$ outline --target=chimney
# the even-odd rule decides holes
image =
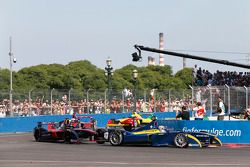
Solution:
[[[159,48],[160,50],[164,50],[164,44],[163,33],[159,33]],[[164,60],[164,55],[160,53],[159,56],[159,64],[160,66],[164,66],[165,65]]]
[[[183,57],[183,69],[186,68],[186,58]]]
[[[150,56],[148,56],[148,66],[153,65],[153,67],[156,63],[155,62],[155,58],[154,58]]]

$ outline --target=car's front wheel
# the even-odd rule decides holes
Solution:
[[[222,146],[222,144],[220,140],[216,137],[212,137],[210,140],[210,145],[213,146],[218,146],[216,147],[221,146]]]
[[[188,147],[188,139],[185,133],[179,133],[175,136],[174,141],[174,143],[176,147],[180,148],[184,148]]]
[[[121,145],[123,140],[123,136],[121,132],[119,131],[115,131],[111,132],[111,133],[109,137],[109,140],[111,144],[111,145],[116,146]]]

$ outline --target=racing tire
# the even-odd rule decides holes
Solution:
[[[97,144],[104,144],[105,142],[104,133],[107,131],[104,129],[98,129],[97,128],[96,133],[94,136],[94,140],[95,140]]]
[[[132,129],[132,125],[127,125],[129,126],[124,126],[124,129],[127,131],[132,131],[133,127]]]
[[[123,136],[121,132],[119,131],[112,131],[109,137],[109,142],[110,140],[111,145],[116,146],[122,145],[123,140]]]
[[[68,130],[66,130],[64,134],[64,142],[69,144],[70,142],[71,144],[71,132]]]
[[[41,136],[39,130],[37,130],[39,129],[35,130],[34,137],[36,142],[40,142],[41,140]]]
[[[176,147],[180,148],[184,148],[188,147],[188,138],[185,133],[179,133],[175,136],[174,141],[174,143]]]
[[[96,141],[97,144],[104,144],[106,142],[104,141]]]
[[[218,147],[222,146],[222,144],[220,140],[216,137],[214,137],[210,139],[210,146],[213,146]]]

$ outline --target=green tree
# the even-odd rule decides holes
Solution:
[[[175,77],[181,79],[184,83],[187,89],[188,87],[188,85],[192,85],[192,68],[185,68],[179,71],[175,74]]]
[[[9,90],[10,76],[10,71],[7,69],[0,69],[0,89],[3,90]]]
[[[44,65],[44,64],[29,67],[21,69],[17,72],[13,71],[13,87],[15,90],[48,89],[53,89],[51,88],[69,90],[71,87],[75,90],[81,90],[79,91],[90,89],[100,89],[104,90],[108,87],[107,78],[104,74],[105,74],[105,70],[97,67],[87,60],[81,60],[68,63],[67,65],[55,64]],[[133,89],[133,84],[132,71],[137,68],[138,72],[138,89],[156,89],[160,90],[169,89],[180,89],[187,88],[192,82],[192,72],[191,68],[187,68],[179,71],[173,76],[171,66],[157,66],[137,67],[131,64],[130,64],[119,69],[114,70],[112,78],[112,90],[121,90],[125,88]],[[0,89],[9,90],[9,69],[0,69]]]

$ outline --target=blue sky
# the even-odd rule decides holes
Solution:
[[[133,64],[137,66],[145,66],[147,63],[147,57],[151,56],[155,57],[157,64],[159,55],[147,52],[143,52],[143,62],[132,62],[131,52],[132,54],[135,50],[132,45],[137,44],[155,48],[159,47],[158,37],[160,32],[164,32],[165,49],[218,51],[250,53],[250,0],[133,0],[48,0],[0,0],[0,68],[9,68],[9,36],[12,36],[13,42],[13,52],[18,61],[13,68],[16,71],[22,68],[40,64],[50,64],[54,63],[67,64],[72,61],[82,60],[86,59],[90,61],[99,68],[104,68],[106,65],[105,61],[109,56],[112,60],[112,64],[115,69],[120,68],[128,64]],[[246,59],[250,54],[231,54],[195,53],[186,51],[181,53],[187,53],[207,57],[230,60],[240,63],[247,63]],[[247,71],[247,69],[236,68],[227,66],[192,60],[187,60],[187,65],[191,67],[195,64],[211,71],[218,69],[229,71],[227,70]],[[182,59],[165,55],[165,64],[172,66],[175,72],[182,68]]]

